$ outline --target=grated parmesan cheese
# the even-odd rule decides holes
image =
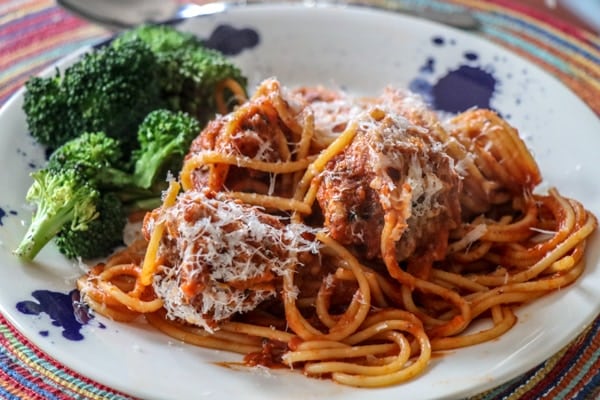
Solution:
[[[228,318],[234,314],[248,312],[265,300],[275,295],[274,286],[269,280],[254,285],[252,279],[261,279],[269,274],[280,277],[299,264],[298,255],[302,252],[317,253],[319,244],[315,241],[307,238],[314,234],[314,230],[306,225],[295,223],[284,224],[279,218],[266,214],[258,207],[249,206],[229,198],[223,192],[210,197],[201,192],[189,191],[180,195],[175,205],[165,210],[160,218],[167,226],[159,251],[159,256],[168,260],[153,281],[154,291],[163,299],[168,318],[181,319],[211,331],[216,328],[218,322]],[[201,286],[200,292],[190,298],[182,288],[187,282],[194,282]],[[236,288],[240,282],[248,282],[248,287]]]

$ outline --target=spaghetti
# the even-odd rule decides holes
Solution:
[[[583,273],[586,238],[597,228],[597,219],[578,202],[563,196],[554,188],[544,195],[533,193],[541,178],[536,163],[513,127],[489,110],[469,110],[444,124],[413,95],[389,88],[378,98],[354,98],[322,88],[284,89],[273,78],[260,84],[253,97],[209,123],[190,148],[177,183],[173,181],[162,206],[144,217],[144,238],[94,268],[77,282],[84,298],[94,310],[118,321],[129,321],[143,314],[151,325],[173,337],[200,346],[242,353],[247,365],[283,365],[301,369],[309,376],[328,377],[342,384],[360,387],[391,386],[424,373],[433,352],[469,346],[497,338],[516,324],[515,308],[574,282]],[[227,81],[222,86],[238,93]]]

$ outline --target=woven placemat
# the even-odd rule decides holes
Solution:
[[[408,6],[427,6],[451,11],[460,8],[470,8],[482,23],[481,34],[493,41],[521,55],[554,75],[584,100],[600,116],[600,37],[522,5],[518,1],[498,0],[487,1],[463,0],[432,1],[418,0],[402,0]],[[110,32],[81,20],[67,13],[48,0],[6,0],[0,3],[0,106],[4,103],[27,79],[58,59],[83,46],[97,42],[109,36]],[[67,367],[56,362],[21,335],[4,317],[0,314],[0,399],[131,399],[127,396],[84,377]],[[478,400],[489,399],[597,399],[600,395],[600,319],[598,318],[570,344],[544,363],[517,378],[494,389],[473,398]]]

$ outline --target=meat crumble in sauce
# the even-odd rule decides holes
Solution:
[[[263,340],[261,351],[254,352],[246,354],[243,361],[244,365],[251,367],[262,366],[270,368],[290,368],[283,363],[283,357],[290,349],[287,344],[271,340]]]
[[[192,143],[187,157],[208,151],[214,151],[222,154],[240,156],[267,162],[285,161],[282,157],[281,147],[287,147],[287,152],[293,152],[295,148],[291,148],[283,142],[294,143],[293,133],[286,122],[279,118],[278,108],[285,107],[293,117],[298,116],[302,109],[298,104],[283,98],[282,89],[277,81],[271,80],[265,82],[257,91],[252,98],[230,114],[216,116]],[[226,167],[231,173],[217,173],[209,174],[209,167],[194,172],[193,180],[195,189],[209,189],[215,191],[228,190],[266,194],[273,190],[271,177],[268,173],[230,166]],[[290,193],[275,193],[269,193],[289,196]],[[226,168],[222,165],[216,165],[212,168]]]

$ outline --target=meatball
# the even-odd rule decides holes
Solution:
[[[445,255],[450,231],[460,224],[460,212],[459,195],[461,182],[454,168],[453,160],[443,151],[443,146],[426,128],[414,125],[408,120],[381,105],[359,115],[356,119],[356,133],[352,142],[346,149],[329,161],[321,175],[317,199],[325,218],[325,225],[332,237],[342,244],[354,246],[369,259],[381,257],[381,237],[387,214],[394,212],[401,216],[396,223],[396,257],[398,261],[406,261],[413,272],[418,275],[427,274],[432,262],[443,259]]]
[[[153,283],[154,292],[163,300],[168,317],[202,327],[209,331],[216,329],[219,323],[238,313],[243,313],[252,310],[264,301],[276,295],[276,287],[280,285],[281,277],[301,262],[297,259],[301,253],[315,251],[316,245],[311,238],[310,228],[301,224],[285,224],[277,217],[268,214],[259,208],[229,198],[223,193],[208,193],[197,191],[187,191],[179,196],[175,204],[165,209],[160,208],[147,215],[144,222],[144,234],[149,239],[158,223],[164,223],[165,227],[157,255],[162,264]]]

